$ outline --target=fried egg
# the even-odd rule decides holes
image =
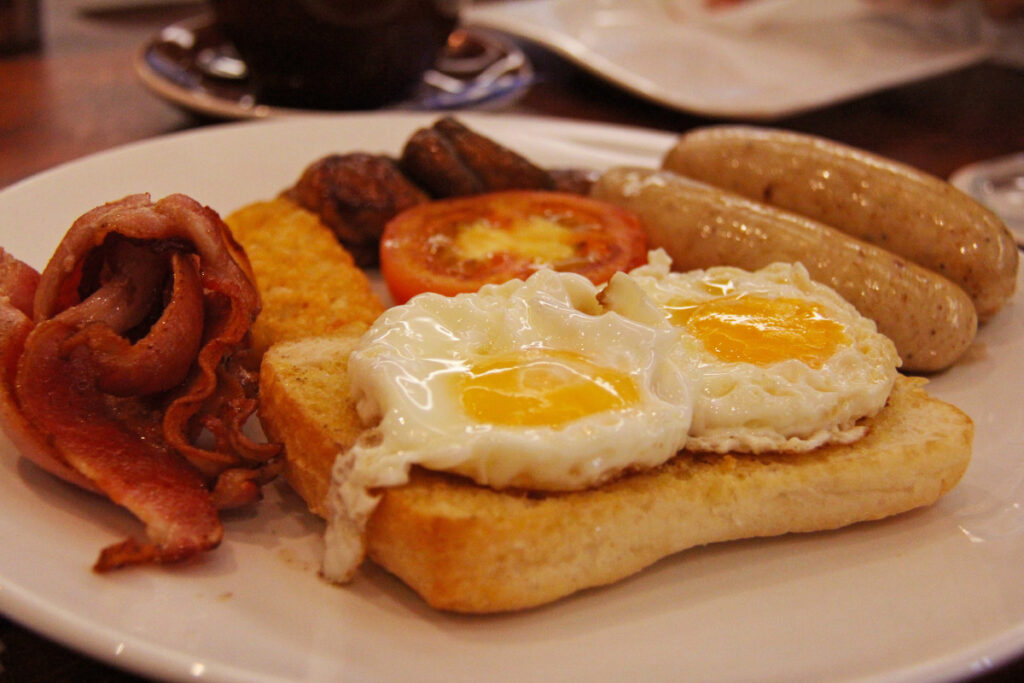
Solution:
[[[849,443],[861,437],[866,429],[858,424],[859,419],[876,414],[885,404],[901,364],[893,343],[876,329],[875,324],[827,286],[814,282],[801,264],[777,263],[754,272],[726,266],[688,272],[672,272],[670,257],[659,249],[649,254],[649,263],[630,272],[630,278],[615,278],[602,298],[621,310],[632,309],[635,317],[656,315],[647,308],[653,301],[662,319],[679,331],[679,354],[694,389],[694,410],[687,450],[722,452],[807,451],[828,443]]]
[[[565,490],[586,488],[628,467],[657,465],[673,455],[685,441],[691,414],[689,386],[670,349],[675,341],[669,329],[650,327],[603,308],[597,298],[598,289],[582,276],[543,270],[525,280],[484,287],[477,293],[448,297],[427,293],[385,313],[363,338],[349,359],[350,383],[363,423],[376,425],[359,448],[362,457],[458,473],[486,486]]]

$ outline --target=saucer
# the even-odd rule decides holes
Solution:
[[[160,97],[188,110],[222,119],[247,119],[323,112],[327,110],[297,109],[259,100],[249,76],[246,65],[216,27],[211,17],[203,15],[167,26],[140,48],[134,60],[135,72],[145,87]],[[533,81],[534,71],[528,57],[512,42],[495,31],[473,27],[456,28],[432,69],[426,72],[411,96],[382,109],[428,111],[462,108],[488,109],[508,105],[524,94]]]

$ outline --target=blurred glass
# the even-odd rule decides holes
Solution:
[[[1024,152],[971,164],[956,171],[949,179],[952,184],[973,197],[995,213],[1004,221],[1014,234],[1018,244],[1024,245]]]

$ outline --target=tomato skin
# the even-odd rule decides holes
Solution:
[[[386,226],[381,240],[380,255],[381,273],[396,304],[403,303],[416,294],[428,291],[450,296],[458,293],[475,291],[485,284],[502,282],[516,278],[524,279],[542,266],[581,274],[596,284],[604,284],[615,272],[632,269],[646,262],[647,247],[646,236],[637,218],[629,212],[608,203],[577,195],[557,192],[512,190],[435,201],[415,206],[395,216]],[[463,258],[455,245],[461,231],[482,221],[496,232],[512,230],[532,220],[554,224],[567,242],[571,256],[540,260],[509,251],[490,252],[485,258]]]

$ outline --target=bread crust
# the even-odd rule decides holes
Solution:
[[[681,550],[714,542],[831,529],[894,515],[935,502],[961,479],[970,460],[973,424],[963,412],[926,394],[923,379],[900,376],[886,408],[867,422],[870,433],[856,444],[828,446],[806,454],[754,456],[683,453],[654,471],[632,474],[589,491],[551,494],[490,490],[458,477],[414,468],[407,485],[386,489],[366,531],[370,559],[400,578],[435,608],[460,612],[483,613],[524,609],[552,601],[583,589],[615,582]],[[354,340],[352,335],[302,340],[274,346],[263,359],[260,416],[268,435],[285,443],[286,477],[316,514],[326,516],[325,498],[334,457],[353,443],[360,430],[349,395],[345,362]]]
[[[364,323],[354,323],[339,330],[337,335],[276,344],[264,355],[260,376],[260,403],[258,412],[264,432],[270,441],[286,444],[286,449],[291,455],[285,457],[282,476],[300,495],[314,514],[327,519],[326,497],[330,481],[330,472],[337,454],[350,447],[363,429],[348,394],[347,359],[359,336],[368,326]]]

